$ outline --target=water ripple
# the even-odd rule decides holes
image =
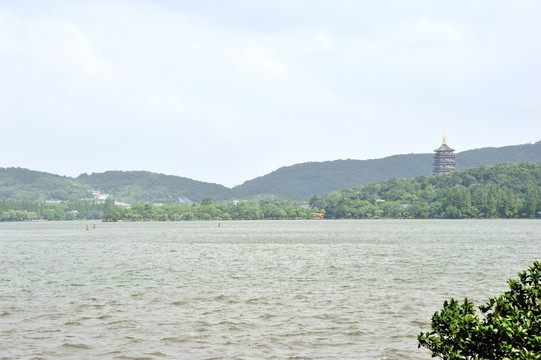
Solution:
[[[430,359],[430,353],[417,349],[416,333],[428,328],[431,315],[449,297],[459,298],[467,296],[477,302],[505,288],[506,280],[541,257],[540,224],[532,221],[388,221],[256,222],[223,222],[219,229],[211,223],[168,223],[104,224],[91,234],[80,230],[81,223],[1,224],[0,281],[0,359],[262,359]]]

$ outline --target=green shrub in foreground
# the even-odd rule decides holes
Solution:
[[[528,270],[520,273],[517,280],[508,280],[510,290],[495,298],[490,298],[486,304],[479,306],[482,316],[478,316],[474,308],[474,304],[466,299],[461,303],[455,300],[445,301],[442,309],[433,315],[431,323],[432,331],[418,334],[419,347],[423,346],[432,351],[432,356],[450,360],[459,359],[541,359],[541,263],[536,261]]]

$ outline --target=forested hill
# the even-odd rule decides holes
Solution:
[[[82,198],[88,198],[92,196],[88,189],[88,187],[72,178],[48,173],[19,168],[0,168],[0,199],[9,200],[43,201],[52,199],[64,201],[76,201]]]
[[[210,198],[216,201],[232,199],[231,189],[221,185],[206,183],[185,178],[142,171],[109,171],[104,173],[84,174],[74,178],[20,168],[0,168],[0,199],[20,201],[34,201],[57,200],[74,202],[83,199],[91,199],[93,196],[89,190],[96,189],[103,193],[111,195],[114,199],[131,203],[173,203],[185,201],[199,202],[205,198]]]
[[[276,197],[280,199],[299,200],[309,199],[313,195],[323,195],[331,191],[340,189],[360,184],[372,183],[393,177],[405,178],[428,174],[432,171],[433,156],[429,154],[412,154],[408,155],[397,155],[375,160],[341,160],[305,163],[281,168],[264,176],[258,177],[232,189],[237,198],[247,198],[266,195]]]
[[[309,203],[314,207],[324,209],[326,218],[371,218],[384,217],[397,218],[401,217],[410,218],[532,218],[541,216],[541,163],[500,163],[490,166],[481,166],[440,176],[420,176],[413,179],[402,179],[394,178],[376,183],[356,186],[341,190],[331,192],[324,197],[313,196]]]
[[[433,167],[433,154],[419,154],[397,155],[375,160],[342,160],[305,163],[281,168],[264,176],[256,178],[234,188],[233,193],[239,198],[248,198],[265,194],[279,198],[294,200],[304,200],[309,198],[313,195],[324,195],[332,191],[341,189],[356,185],[373,183],[394,177],[401,178],[411,178],[421,175],[431,175]],[[541,140],[536,143],[496,148],[483,148],[457,153],[457,169],[461,170],[482,165],[490,165],[503,162],[534,162],[541,163]]]
[[[503,162],[515,163],[522,162],[534,162],[541,163],[541,140],[533,144],[527,144],[501,147],[497,148],[491,147],[469,150],[457,153],[457,170],[464,170],[472,167],[476,167],[482,165],[491,165]]]
[[[102,192],[113,195],[115,198],[131,204],[138,203],[173,203],[187,201],[200,202],[202,199],[209,198],[215,201],[230,200],[233,196],[230,189],[222,185],[207,183],[186,178],[143,171],[108,171],[103,173],[83,174],[76,178],[76,180],[87,185],[92,188],[101,190]]]
[[[256,200],[270,198],[304,201],[315,195],[323,196],[332,191],[347,188],[351,186],[373,183],[392,178],[412,178],[422,175],[430,175],[432,171],[433,154],[410,154],[408,155],[397,155],[375,160],[342,160],[305,163],[281,168],[267,175],[256,178],[232,189],[216,184],[207,183],[176,176],[152,173],[145,171],[108,171],[103,173],[83,174],[75,178],[19,168],[0,168],[0,199],[25,200],[52,200],[75,201],[85,198],[93,198],[88,189],[96,189],[113,196],[114,200],[123,201],[131,204],[142,203],[174,203],[188,200],[199,203],[206,198],[216,201],[239,199]],[[481,165],[489,165],[502,162],[534,162],[541,163],[541,141],[534,144],[478,149],[466,151],[457,154],[457,169],[461,170]]]
[[[301,219],[326,218],[337,219],[398,218],[530,218],[539,218],[541,214],[541,163],[501,163],[490,166],[482,166],[439,176],[433,175],[404,179],[394,178],[370,184],[356,186],[330,193],[323,197],[313,196],[310,200],[310,208],[293,206],[291,201],[276,201],[242,202],[238,204],[203,201],[201,205],[189,206],[184,204],[155,207],[149,204],[133,206],[129,209],[118,206],[106,208],[101,218],[107,221],[151,221],[224,220]]]

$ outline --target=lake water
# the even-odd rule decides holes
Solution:
[[[102,223],[66,222],[0,223],[0,359],[430,359],[430,352],[417,348],[416,333],[428,330],[431,316],[446,299],[468,297],[479,303],[508,289],[506,281],[541,258],[541,222],[536,220],[353,220],[349,221],[249,221],[142,223]]]

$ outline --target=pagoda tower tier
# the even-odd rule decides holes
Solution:
[[[439,148],[434,150],[435,154],[434,159],[434,171],[433,171],[435,175],[441,175],[446,174],[456,169],[456,165],[455,156],[453,153],[455,150],[451,148],[446,144],[446,140],[444,135],[443,140],[443,144]]]

